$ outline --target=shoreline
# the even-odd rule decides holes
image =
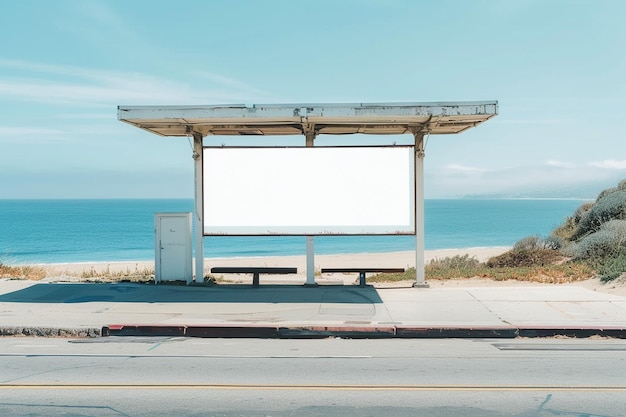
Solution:
[[[394,252],[361,253],[347,254],[315,254],[315,264],[316,270],[324,267],[347,267],[357,263],[360,267],[365,266],[409,268],[415,266],[415,251],[398,251]],[[130,271],[143,271],[155,268],[155,260],[136,260],[130,261],[74,262],[52,263],[27,263],[19,266],[31,266],[44,268],[49,274],[80,274],[84,272],[92,272],[96,273],[109,272],[114,273]],[[306,255],[296,255],[245,256],[233,257],[205,258],[205,274],[213,266],[294,266],[298,268],[298,275],[305,273],[306,263]],[[475,257],[482,262],[508,251],[511,247],[501,246],[495,247],[479,247],[456,249],[446,249],[426,250],[424,254],[426,263],[434,259],[467,255]]]

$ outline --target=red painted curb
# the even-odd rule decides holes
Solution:
[[[360,339],[391,338],[509,338],[524,337],[533,338],[562,336],[580,338],[586,338],[596,336],[626,339],[626,328],[619,327],[603,328],[581,327],[526,327],[522,328],[510,327],[435,326],[408,326],[400,325],[394,326],[339,325],[325,326],[321,325],[301,326],[284,326],[250,325],[234,326],[229,324],[207,325],[160,325],[138,324],[113,324],[102,328],[101,336],[169,336],[215,338],[298,338],[307,339],[333,337]]]
[[[103,336],[184,336],[186,332],[186,326],[171,326],[149,325],[121,325],[117,324],[103,327],[101,332]]]
[[[315,338],[336,337],[369,339],[378,338],[393,338],[396,334],[395,326],[323,326],[316,325],[312,326],[303,326],[283,327],[279,328],[279,335],[283,338]]]
[[[274,327],[256,326],[188,326],[185,336],[190,337],[213,338],[278,338],[278,329]]]
[[[442,326],[436,327],[396,326],[396,333],[398,338],[514,338],[518,336],[518,329],[514,327],[473,327],[469,326],[447,327]]]
[[[555,327],[551,328],[543,326],[545,327],[525,327],[519,329],[519,337],[535,338],[561,336],[576,338],[586,338],[595,336],[617,338],[622,339],[626,339],[626,328],[618,327],[606,327],[602,328],[586,327],[570,327],[566,328],[562,327]]]

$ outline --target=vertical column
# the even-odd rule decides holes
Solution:
[[[308,235],[306,237],[306,281],[305,286],[315,286],[315,273],[314,250],[314,236]],[[305,132],[306,147],[314,147],[315,133],[314,128],[310,127]]]
[[[314,145],[315,135],[316,137],[314,130],[310,130],[305,132],[305,136],[306,144],[307,147],[313,147]]]
[[[305,286],[316,286],[315,279],[315,274],[314,251],[314,237],[307,234],[306,239],[306,269],[307,273]]]
[[[415,177],[415,216],[416,238],[416,261],[415,265],[416,271],[416,281],[412,286],[418,288],[428,288],[429,286],[425,280],[425,266],[424,253],[425,249],[424,232],[424,160],[425,156],[424,147],[424,133],[414,133],[415,141],[415,159],[414,163]]]
[[[201,284],[204,282],[204,249],[203,240],[204,236],[203,229],[203,151],[203,140],[202,135],[198,133],[194,133],[194,149],[193,153],[194,165],[195,189],[194,196],[194,209],[193,224],[195,236],[195,284]]]

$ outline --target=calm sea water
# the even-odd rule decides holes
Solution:
[[[154,260],[154,212],[193,211],[193,199],[146,199],[142,200],[0,200],[0,262],[7,264],[141,260]],[[512,246],[517,240],[530,235],[546,236],[581,204],[583,200],[524,200],[459,199],[455,200],[425,200],[425,233],[426,249],[461,248],[491,246]],[[305,237],[205,237],[205,257],[222,257],[289,255],[305,254]],[[321,236],[315,238],[315,253],[321,254],[358,253],[367,252],[371,253],[414,250],[415,238],[411,236]]]

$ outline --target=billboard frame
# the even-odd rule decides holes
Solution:
[[[416,207],[413,145],[352,145],[311,147],[301,146],[266,147],[250,146],[203,146],[203,190],[202,203],[204,236],[318,236],[322,235],[353,236],[380,235],[416,235],[414,212]],[[292,183],[291,189],[278,192],[274,185],[269,191],[275,195],[261,195],[262,181]],[[268,156],[276,156],[274,162],[288,158],[285,162],[292,166],[289,177],[277,172],[276,165],[265,165]],[[326,164],[322,175],[304,167],[308,164],[324,162],[321,157],[337,157],[333,164]],[[307,210],[322,193],[328,194],[323,199],[333,201],[333,207],[323,211],[325,207]],[[342,183],[342,187],[350,187],[350,195],[343,195],[336,187],[349,175],[355,184]],[[249,219],[265,215],[266,221],[260,220],[253,225],[231,224],[245,218]],[[239,168],[247,170],[248,179],[233,179]],[[357,223],[353,220],[356,211],[361,220],[374,219],[376,223]],[[220,153],[230,151],[231,155],[226,159],[216,157]],[[378,202],[377,206],[366,210],[368,200]],[[239,152],[246,161],[237,161],[232,157]],[[264,162],[260,164],[252,160],[252,156],[257,157],[256,152]],[[251,211],[251,207],[263,209],[265,207],[272,212]],[[222,181],[231,187],[220,185],[214,188],[210,185]],[[221,217],[231,217],[230,224],[224,224]],[[398,219],[396,223],[385,223],[386,218]],[[280,196],[283,192],[290,192],[291,199]],[[215,153],[210,162],[207,158],[207,153]],[[362,165],[367,162],[377,163],[372,171],[372,165]],[[335,170],[337,175],[329,176],[328,170]],[[387,205],[391,200],[403,206]],[[233,187],[241,187],[241,192],[234,192]],[[216,180],[207,178],[207,170]],[[378,150],[389,151],[384,157]],[[323,215],[330,216],[325,219],[315,220]],[[247,168],[243,163],[257,164]],[[345,164],[349,164],[349,172],[345,172]],[[301,176],[294,184],[293,176]],[[292,224],[285,222],[286,218],[291,218]],[[220,194],[207,195],[212,191]],[[344,178],[340,178],[340,173],[345,173]],[[382,174],[388,176],[375,179]],[[217,221],[206,221],[212,217]],[[299,219],[299,223],[293,223],[294,219]],[[265,173],[267,178],[259,176]]]

